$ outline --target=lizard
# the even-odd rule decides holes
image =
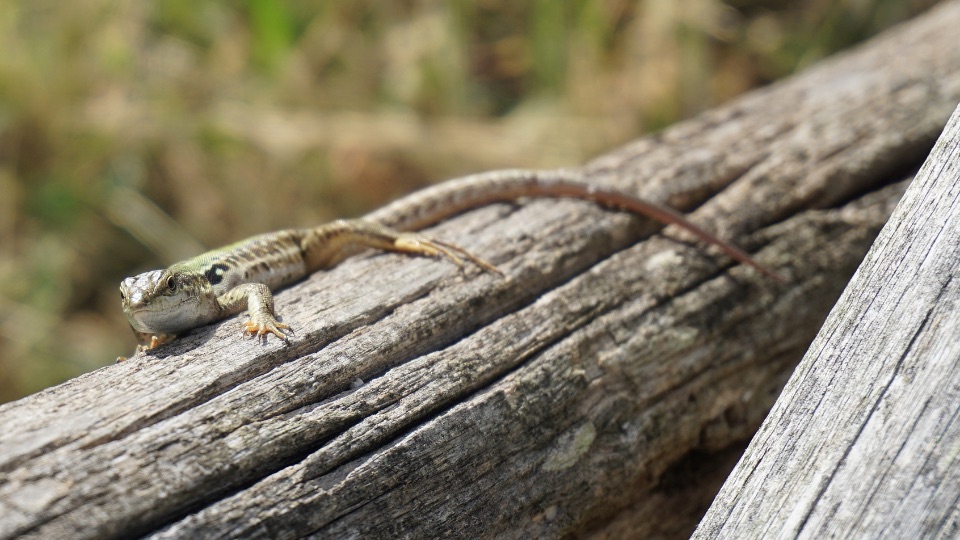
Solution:
[[[315,228],[289,229],[256,236],[191,258],[164,269],[149,271],[123,280],[120,286],[122,308],[138,341],[137,353],[155,348],[184,332],[247,310],[249,319],[242,326],[243,335],[252,334],[265,341],[270,333],[287,343],[290,326],[277,320],[272,292],[320,270],[331,268],[363,247],[416,255],[444,258],[463,268],[465,259],[487,271],[503,275],[498,268],[461,247],[415,232],[462,212],[497,202],[510,202],[530,197],[571,198],[590,201],[603,207],[629,212],[684,229],[706,243],[717,247],[728,256],[777,281],[785,281],[779,275],[761,265],[743,251],[691,222],[674,209],[615,190],[587,183],[579,172],[563,169],[546,171],[515,169],[479,174],[433,186],[372,213],[362,219],[338,220]]]

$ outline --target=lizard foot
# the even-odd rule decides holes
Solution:
[[[134,329],[134,333],[140,342],[137,346],[134,353],[136,355],[156,348],[166,343],[173,341],[176,336],[175,334],[154,334],[139,332]],[[127,361],[128,357],[118,357],[115,363],[121,363]]]
[[[268,320],[260,322],[256,322],[249,320],[244,323],[243,334],[246,335],[248,334],[266,339],[267,334],[272,333],[284,341],[289,341],[285,333],[282,332],[281,329],[290,329],[290,326],[275,320]]]
[[[474,255],[465,249],[453,244],[434,239],[420,234],[413,233],[398,236],[394,241],[395,248],[400,251],[436,257],[445,257],[462,269],[463,265],[461,257],[470,261],[485,270],[502,276],[503,272],[492,264]]]

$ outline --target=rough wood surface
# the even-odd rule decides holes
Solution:
[[[460,274],[447,263],[389,255],[361,256],[284,291],[277,296],[279,313],[298,330],[290,347],[242,340],[237,318],[193,332],[150,357],[137,357],[0,408],[0,537],[52,538],[175,537],[513,536],[689,534],[709,498],[695,478],[715,487],[717,474],[684,474],[713,459],[696,457],[743,441],[755,430],[883,224],[960,97],[960,48],[953,47],[960,22],[960,3],[955,2],[807,72],[600,158],[583,168],[591,179],[691,211],[692,219],[742,246],[791,280],[779,285],[704,249],[673,229],[651,237],[652,224],[571,200],[490,206],[444,223],[431,233],[470,248],[506,270],[507,279],[475,272]]]
[[[960,468],[957,463],[960,444],[960,309],[960,191],[960,107],[833,311],[770,414],[696,532],[697,538],[815,538],[838,537],[879,538],[956,538],[960,533]]]

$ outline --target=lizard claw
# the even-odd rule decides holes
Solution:
[[[394,246],[401,251],[436,257],[445,257],[462,269],[465,266],[461,257],[470,261],[486,271],[503,276],[503,272],[492,264],[474,255],[465,249],[453,244],[445,242],[416,233],[409,233],[399,236],[394,242]]]
[[[484,270],[504,277],[504,273],[494,265],[481,258],[474,255],[465,249],[453,244],[434,239],[429,240],[441,253],[455,262],[462,268],[462,264],[454,254],[457,253],[469,260]]]
[[[290,326],[275,320],[260,322],[256,322],[249,320],[244,323],[243,334],[246,335],[248,334],[266,339],[265,335],[272,333],[284,341],[289,341],[287,335],[280,330],[283,329],[290,329]]]

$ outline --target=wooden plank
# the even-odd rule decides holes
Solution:
[[[571,200],[490,206],[444,223],[431,232],[481,254],[507,271],[507,279],[475,272],[459,273],[447,263],[389,255],[361,256],[278,294],[278,312],[298,330],[290,347],[240,340],[237,318],[193,332],[154,354],[100,370],[0,408],[0,536],[102,538],[138,535],[164,537],[409,536],[540,536],[621,530],[692,530],[701,509],[694,505],[675,513],[670,492],[658,491],[699,453],[735,446],[753,433],[893,207],[960,96],[960,50],[952,46],[960,19],[960,3],[950,2],[926,16],[793,78],[599,158],[582,169],[591,180],[689,210],[693,220],[746,248],[790,279],[789,285],[765,280],[669,228],[660,236],[649,223]],[[669,528],[649,519],[671,514]]]
[[[960,468],[957,463],[960,440],[960,309],[960,158],[960,110],[959,106],[920,172],[833,311],[761,429],[697,530],[697,538],[853,537],[870,538],[955,538],[960,532]]]

